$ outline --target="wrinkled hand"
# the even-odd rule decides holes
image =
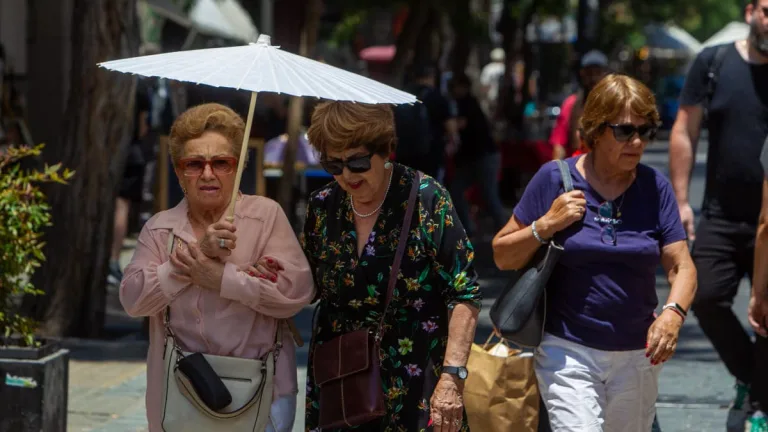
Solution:
[[[224,271],[224,263],[217,259],[210,258],[201,252],[200,247],[195,243],[190,243],[186,251],[180,248],[175,250],[170,259],[176,271],[171,274],[171,277],[185,283],[190,283],[209,290],[219,292],[221,288],[221,283]]]
[[[676,349],[680,329],[683,323],[683,319],[676,313],[670,310],[664,310],[655,320],[649,329],[647,339],[646,357],[650,357],[650,362],[654,365],[664,362],[671,358]]]
[[[689,203],[685,202],[686,203],[679,203],[679,211],[682,223],[688,236],[689,241],[695,241],[695,234],[694,213]]]
[[[750,299],[748,310],[749,323],[757,334],[763,337],[768,337],[768,299],[759,295],[753,293]]]
[[[259,277],[273,282],[277,282],[278,272],[284,270],[284,269],[275,258],[267,257],[263,257],[258,260],[256,264],[248,267],[248,274],[254,277]]]
[[[586,199],[583,191],[577,190],[564,193],[556,198],[549,210],[542,219],[541,225],[536,226],[540,229],[540,233],[548,238],[578,221],[582,219],[586,211]]]
[[[210,258],[223,258],[231,255],[231,251],[235,249],[237,237],[235,234],[236,227],[231,223],[223,219],[215,223],[208,226],[204,236],[200,243],[200,249],[204,254]],[[220,239],[224,239],[224,247],[221,248]]]
[[[462,397],[464,383],[458,378],[452,375],[447,374],[443,374],[440,379],[434,391],[430,402],[431,410],[430,414],[434,432],[456,432],[461,429],[464,405]]]

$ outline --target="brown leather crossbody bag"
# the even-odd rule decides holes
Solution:
[[[313,357],[315,382],[320,388],[320,412],[319,425],[320,429],[342,428],[360,425],[384,416],[387,411],[381,381],[379,351],[384,322],[398,277],[401,262],[405,251],[419,188],[421,174],[417,173],[411,190],[395,256],[391,269],[383,312],[377,327],[366,328],[344,334],[315,347]]]

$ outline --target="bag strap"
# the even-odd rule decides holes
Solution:
[[[173,333],[170,327],[170,304],[165,308],[164,315],[164,319],[163,321],[166,328],[166,331],[168,335],[173,337]],[[169,231],[168,241],[167,246],[167,252],[169,259],[173,251],[173,247],[175,239],[175,236],[172,231]]]
[[[557,158],[556,162],[560,171],[562,179],[565,192],[569,192],[574,189],[573,185],[573,181],[570,173],[570,169],[567,163],[563,160]]]
[[[416,205],[417,198],[421,180],[421,172],[417,171],[413,183],[410,193],[402,227],[401,228],[398,246],[391,269],[386,296],[385,306],[380,319],[375,337],[376,342],[381,340],[385,318],[391,301],[398,276],[402,259],[404,255],[410,230],[412,218]]]
[[[715,93],[719,79],[719,72],[724,60],[725,55],[727,52],[728,45],[722,45],[717,48],[709,67],[707,75],[708,79],[707,88],[707,94],[704,108],[705,116],[708,116],[709,109]]]

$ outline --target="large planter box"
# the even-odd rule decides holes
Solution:
[[[0,431],[27,432],[66,432],[67,419],[69,350],[61,349],[58,342],[48,341],[39,348],[0,347]]]

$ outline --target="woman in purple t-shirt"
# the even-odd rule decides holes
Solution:
[[[660,367],[675,351],[679,331],[696,291],[696,271],[690,257],[675,198],[669,181],[657,170],[639,163],[646,145],[654,137],[659,119],[654,96],[643,84],[627,76],[611,75],[601,81],[588,96],[581,121],[581,135],[590,153],[567,159],[575,190],[565,194],[560,173],[555,161],[545,164],[530,182],[509,223],[494,239],[494,257],[499,269],[510,270],[524,268],[536,251],[552,239],[565,247],[548,284],[546,334],[536,353],[536,373],[553,431],[650,431],[654,417]],[[663,265],[671,286],[670,296],[658,318],[653,314],[658,303],[655,288],[658,263]]]

